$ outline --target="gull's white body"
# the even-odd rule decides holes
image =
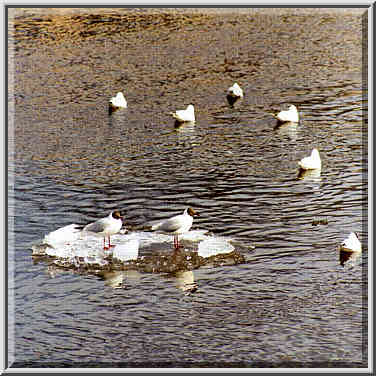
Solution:
[[[301,168],[305,170],[317,169],[321,169],[321,159],[318,151],[315,147],[315,149],[313,149],[311,155],[308,157],[306,157],[299,161],[298,163]]]
[[[361,252],[361,244],[357,236],[354,232],[351,232],[349,236],[341,243],[341,247],[344,251],[345,250],[356,252]]]
[[[194,106],[192,105],[187,105],[189,106],[185,109],[187,110],[178,110],[175,112],[171,112],[171,114],[177,121],[182,122],[195,122]]]
[[[123,108],[127,108],[127,102],[122,92],[118,92],[116,96],[111,98],[110,101],[111,104],[115,107]]]
[[[191,227],[193,223],[193,217],[188,214],[188,209],[185,209],[184,213],[165,220],[152,226],[152,230],[167,234],[174,235],[179,235],[188,232]]]
[[[98,220],[85,226],[83,230],[83,231],[88,232],[90,232],[98,236],[109,236],[115,234],[119,232],[122,226],[122,220],[120,219],[116,219],[112,217],[112,212],[106,217]]]
[[[243,98],[244,94],[243,95],[243,91],[240,86],[236,83],[234,83],[227,91],[227,95],[228,95],[235,98]]]
[[[295,123],[299,122],[299,115],[297,109],[294,105],[291,105],[288,110],[282,111],[277,114],[276,117],[279,121],[284,122],[295,122]]]

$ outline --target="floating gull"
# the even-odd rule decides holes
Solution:
[[[186,110],[178,110],[175,112],[170,112],[171,115],[179,122],[195,122],[194,106],[189,104]]]
[[[294,105],[291,105],[288,110],[286,110],[279,112],[276,116],[277,119],[281,122],[293,122],[298,123],[299,121],[299,115],[297,109]]]
[[[84,232],[88,232],[93,234],[97,236],[103,236],[104,240],[104,244],[103,249],[108,249],[115,246],[110,244],[110,236],[119,232],[122,226],[122,217],[119,211],[114,211],[109,214],[109,216],[98,220],[85,226],[83,230]],[[105,239],[106,235],[108,238],[108,247],[105,246]]]
[[[192,225],[194,216],[200,215],[191,208],[186,208],[183,214],[175,216],[153,225],[151,229],[161,233],[170,235],[174,235],[174,248],[177,249],[179,248],[179,244],[178,235],[188,232]]]
[[[349,236],[342,242],[340,246],[341,250],[345,251],[356,252],[361,252],[362,249],[361,244],[357,235],[355,232],[351,232]]]
[[[116,96],[111,98],[109,102],[109,112],[110,114],[115,111],[121,108],[127,108],[127,102],[122,92],[118,92]]]
[[[304,170],[321,169],[321,161],[320,156],[318,151],[315,147],[312,151],[310,156],[302,159],[298,162],[299,166]]]
[[[243,98],[243,91],[239,85],[235,82],[227,91],[227,99],[231,107],[232,106],[233,106],[236,101],[241,98]]]

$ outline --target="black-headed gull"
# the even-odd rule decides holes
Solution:
[[[106,217],[98,220],[85,226],[83,230],[84,232],[88,232],[93,234],[97,236],[103,236],[104,240],[104,244],[103,249],[108,249],[115,246],[110,244],[110,236],[119,232],[122,226],[123,222],[123,218],[119,211],[113,211]],[[106,235],[108,238],[108,247],[105,246],[105,241]]]
[[[188,107],[184,110],[178,110],[174,112],[170,112],[171,115],[179,122],[195,122],[195,119],[194,106],[190,104],[190,105],[186,106]]]
[[[230,106],[233,106],[235,102],[239,99],[243,98],[244,94],[243,95],[243,91],[239,85],[235,82],[227,91],[227,99]]]
[[[351,232],[349,236],[341,243],[341,250],[348,251],[357,252],[361,252],[362,249],[361,244],[357,235],[355,232]]]
[[[174,248],[177,249],[179,248],[179,244],[178,235],[185,233],[189,231],[192,225],[194,216],[200,215],[191,208],[186,208],[183,214],[178,215],[153,225],[151,230],[165,234],[174,235]]]
[[[110,114],[120,108],[127,108],[127,102],[122,92],[118,92],[116,96],[111,98],[109,102],[109,112]]]
[[[319,152],[315,147],[312,151],[311,155],[300,160],[298,163],[301,169],[306,170],[321,169],[321,161],[320,157]]]
[[[288,110],[284,110],[275,115],[277,119],[281,122],[291,122],[298,123],[299,121],[299,115],[296,106],[292,105],[291,104]]]

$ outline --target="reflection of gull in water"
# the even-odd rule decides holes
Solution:
[[[288,110],[284,110],[279,112],[276,116],[277,119],[281,122],[299,122],[299,115],[297,109],[294,105],[291,105]]]
[[[179,271],[175,273],[176,281],[176,286],[181,290],[186,293],[191,293],[196,291],[197,289],[197,284],[196,282],[195,284],[193,271]]]
[[[84,232],[88,232],[93,234],[97,236],[103,236],[104,240],[104,245],[103,249],[108,249],[115,246],[110,244],[110,236],[119,232],[122,226],[122,217],[119,211],[114,211],[109,214],[109,216],[98,220],[85,226],[83,230]],[[108,247],[105,246],[105,239],[106,235],[108,238]]]
[[[195,122],[194,106],[189,104],[186,110],[178,110],[175,112],[171,112],[170,114],[179,122]]]
[[[186,208],[183,214],[175,216],[153,225],[151,229],[161,233],[170,235],[174,235],[174,248],[177,249],[179,248],[179,244],[178,235],[188,232],[191,227],[193,223],[193,217],[200,215],[191,208]]]
[[[174,132],[176,133],[178,142],[185,143],[189,143],[192,147],[200,144],[198,140],[198,139],[195,128],[195,123],[191,122],[186,122],[182,123],[177,121],[175,121],[175,127]]]
[[[242,98],[243,98],[243,91],[239,85],[235,82],[227,91],[227,99],[230,106],[233,106],[236,101]]]
[[[278,134],[282,135],[286,135],[289,139],[294,140],[298,139],[297,138],[297,123],[293,122],[285,122],[283,123],[278,123],[274,128],[274,129]]]
[[[188,122],[180,122],[176,120],[175,123],[175,130],[180,133],[192,133],[195,129],[194,127],[195,123],[190,121]]]
[[[108,272],[106,271],[101,274],[101,276],[105,281],[105,285],[109,286],[113,288],[121,288],[124,278],[124,272],[120,271],[112,271]]]
[[[339,253],[339,257],[340,265],[344,267],[345,263],[349,263],[350,266],[354,266],[356,262],[361,254],[361,252],[351,252],[340,249]]]
[[[304,158],[298,162],[299,166],[303,169],[306,170],[321,169],[321,161],[320,157],[319,152],[316,148],[314,148],[310,156]]]
[[[110,114],[115,111],[121,108],[127,108],[127,102],[122,92],[118,92],[116,96],[111,98],[109,102],[109,112]]]
[[[121,288],[127,279],[128,282],[129,281],[137,281],[139,280],[141,275],[138,271],[134,270],[116,271],[118,270],[106,271],[101,271],[98,275],[105,281],[105,285],[109,286],[116,289],[117,288]]]
[[[320,175],[321,177],[321,170],[319,169],[315,169],[309,170],[299,169],[298,175],[298,179],[309,180],[317,181],[321,180]]]

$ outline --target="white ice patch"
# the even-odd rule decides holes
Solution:
[[[113,258],[115,258],[123,262],[131,260],[135,260],[138,258],[139,248],[140,243],[139,239],[135,238],[135,239],[128,240],[127,242],[117,245],[114,249],[113,254]]]
[[[139,250],[145,247],[158,243],[173,243],[173,236],[161,234],[154,232],[135,232],[124,234],[118,234],[111,236],[111,244],[115,246],[108,250],[103,250],[103,239],[89,233],[78,230],[76,224],[71,224],[47,234],[39,245],[33,247],[33,254],[39,255],[44,253],[48,255],[63,259],[68,263],[79,266],[81,264],[92,264],[105,265],[109,262],[104,258],[111,254],[116,259],[122,262],[138,259],[139,254]],[[179,236],[179,240],[183,240],[198,243],[198,254],[203,257],[233,252],[234,248],[227,239],[220,237],[206,236],[207,230],[193,230]]]
[[[56,248],[62,245],[70,242],[74,242],[81,237],[81,230],[76,227],[79,226],[75,224],[71,224],[51,232],[44,237],[43,242],[44,243]]]
[[[231,253],[235,249],[226,239],[219,237],[210,237],[200,242],[198,246],[198,255],[202,257],[208,257],[216,255],[221,254]]]

